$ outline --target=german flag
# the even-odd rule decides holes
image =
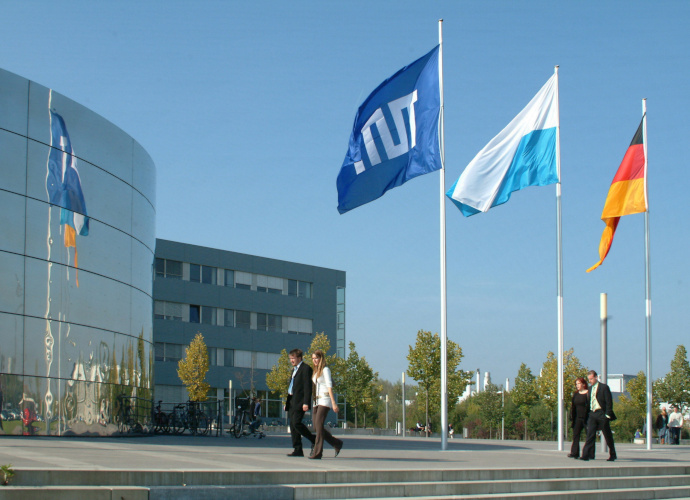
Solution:
[[[607,224],[602,235],[599,247],[600,261],[586,271],[590,272],[600,266],[609,252],[618,223],[621,216],[643,212],[647,211],[646,186],[646,163],[643,132],[646,115],[644,115],[610,187],[601,218]]]

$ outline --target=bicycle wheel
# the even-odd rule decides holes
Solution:
[[[166,434],[170,432],[169,415],[165,413],[161,413],[161,428],[162,432]]]
[[[210,420],[205,413],[201,412],[198,416],[197,423],[197,433],[201,435],[208,435],[210,428]]]
[[[234,430],[233,428],[235,438],[239,438],[242,436],[243,424],[243,415],[241,414],[236,416],[235,417]]]
[[[170,422],[170,432],[178,435],[184,433],[184,425],[178,413],[174,412],[171,417]]]

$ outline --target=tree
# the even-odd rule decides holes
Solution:
[[[349,342],[349,353],[346,363],[346,382],[344,390],[348,405],[355,413],[355,428],[358,424],[358,411],[365,412],[372,407],[373,399],[378,396],[376,394],[377,386],[374,381],[378,378],[378,373],[373,371],[364,357],[359,357],[354,342]]]
[[[424,393],[426,422],[429,422],[429,407],[440,410],[441,392],[441,341],[438,334],[432,334],[428,331],[418,330],[416,342],[414,347],[410,346],[407,358],[409,363],[408,370],[409,375],[417,382]],[[461,347],[452,341],[447,340],[447,388],[448,396],[447,401],[448,411],[454,406],[461,395],[470,379],[470,374],[458,369],[458,367],[463,356]]]
[[[635,378],[631,379],[626,385],[627,391],[630,395],[630,402],[641,416],[644,420],[646,418],[647,396],[646,387],[647,382],[645,373],[641,370]],[[652,408],[656,407],[658,403],[658,399],[653,395],[652,402]]]
[[[690,366],[687,359],[687,353],[684,345],[678,345],[674,357],[671,362],[670,371],[662,380],[657,382],[656,387],[659,399],[679,407],[681,409],[690,403]]]
[[[266,382],[268,389],[272,392],[278,393],[280,398],[285,402],[287,398],[287,392],[293,368],[289,360],[289,356],[287,350],[283,349],[277,362],[266,375]],[[335,354],[328,356],[328,352],[330,349],[330,342],[324,332],[316,334],[312,340],[309,350],[304,356],[304,361],[313,367],[311,360],[311,354],[319,348],[326,354],[326,362],[332,373],[334,388],[336,392],[338,387],[343,379],[345,370],[344,361]]]
[[[326,364],[330,369],[332,377],[334,393],[339,391],[346,372],[346,363],[344,359],[338,357],[336,352],[329,356],[328,353],[331,346],[328,338],[326,334],[323,332],[315,335],[312,341],[308,352],[305,356],[305,361],[313,368],[311,356],[316,350],[320,349],[324,352]]]
[[[541,373],[537,380],[537,390],[538,394],[551,411],[556,412],[558,403],[557,390],[557,377],[558,371],[556,355],[552,352],[548,352],[546,361],[544,362]],[[572,348],[564,352],[563,357],[564,400],[566,413],[571,404],[571,398],[565,395],[571,394],[574,389],[575,379],[579,377],[586,377],[588,369],[582,365],[579,360],[574,354],[574,349]]]
[[[524,420],[524,429],[523,429],[525,440],[527,439],[527,420],[530,414],[532,408],[537,402],[539,398],[537,392],[536,379],[531,370],[525,363],[522,363],[515,379],[514,387],[510,392],[512,400],[519,410]]]
[[[196,336],[185,350],[185,357],[178,362],[178,375],[180,379],[186,387],[191,401],[206,401],[210,385],[204,381],[209,368],[208,349],[200,332],[197,332]]]
[[[273,366],[266,376],[266,383],[269,390],[278,394],[283,401],[284,404],[287,399],[288,393],[289,382],[293,368],[289,360],[289,356],[286,349],[282,349],[278,362]]]

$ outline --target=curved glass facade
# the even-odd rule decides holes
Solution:
[[[2,411],[0,434],[27,435],[109,435],[118,433],[118,421],[124,412],[128,420],[147,426],[151,408],[142,402],[151,401],[153,357],[152,330],[152,279],[155,243],[155,167],[148,153],[130,136],[87,108],[47,88],[0,69],[0,404]]]

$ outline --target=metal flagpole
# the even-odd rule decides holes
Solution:
[[[446,307],[447,303],[446,288],[446,233],[445,210],[445,161],[444,138],[444,103],[443,80],[443,66],[442,19],[439,19],[439,79],[440,101],[440,152],[441,158],[440,181],[440,242],[441,284],[441,366],[441,450],[446,450],[448,445],[447,438],[448,421],[447,408],[447,319]]]
[[[564,398],[563,375],[563,267],[562,260],[561,193],[560,130],[560,116],[558,91],[559,87],[558,78],[558,72],[559,66],[555,66],[554,70],[556,78],[557,100],[557,112],[556,147],[557,171],[558,181],[556,185],[557,207],[557,250],[558,254],[557,291],[558,325],[558,360],[557,365],[558,369],[557,386],[558,408],[557,416],[558,434],[558,451],[563,451],[564,447],[564,419],[563,402]]]
[[[643,122],[643,147],[645,164],[644,167],[644,190],[646,211],[645,212],[645,260],[646,266],[645,279],[646,291],[645,295],[646,311],[646,370],[647,374],[646,387],[647,399],[646,410],[646,438],[647,450],[651,450],[652,424],[652,374],[651,351],[652,347],[651,340],[652,333],[651,322],[651,286],[650,261],[649,210],[647,184],[647,171],[648,167],[647,146],[647,128],[646,105],[646,98],[642,100]]]

